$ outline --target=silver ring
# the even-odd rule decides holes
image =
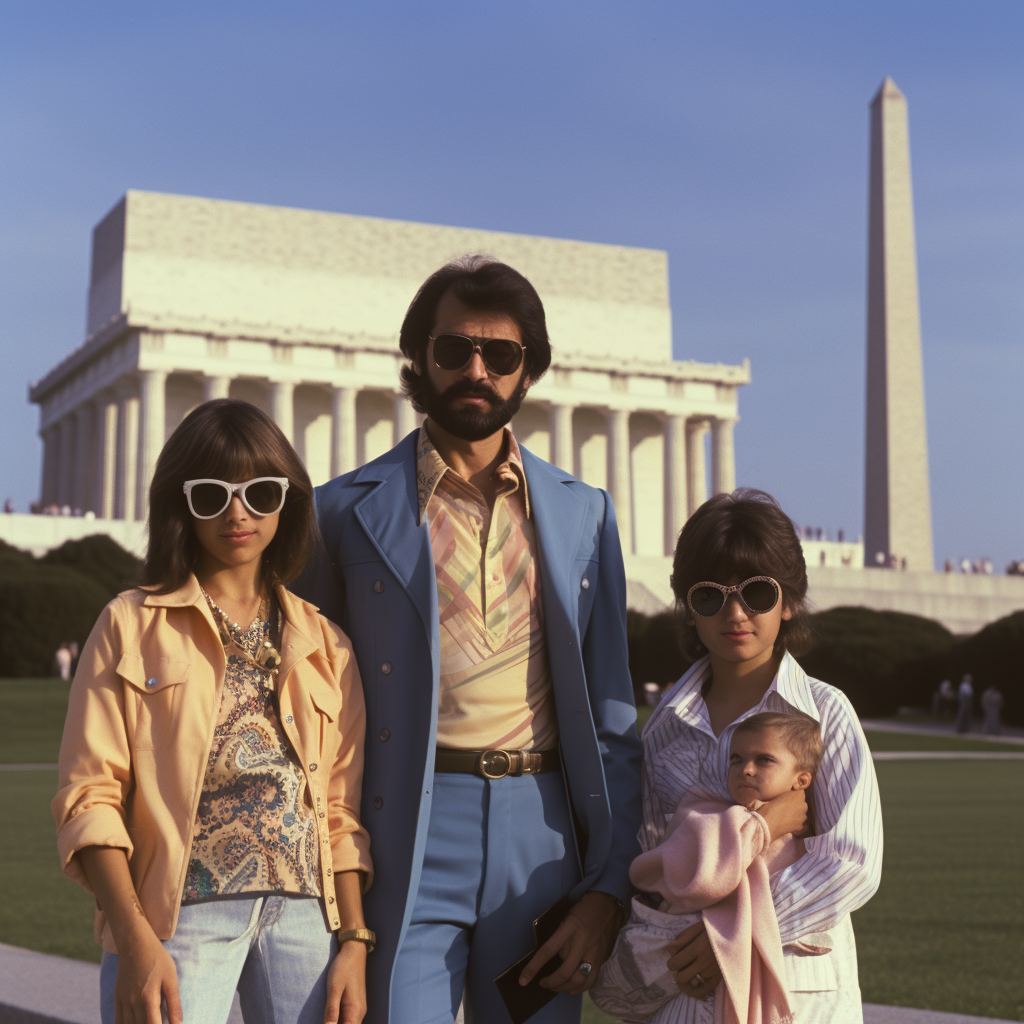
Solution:
[[[591,974],[593,967],[589,962],[584,961],[580,963],[578,970],[581,975],[585,978]]]

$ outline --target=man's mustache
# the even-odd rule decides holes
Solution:
[[[441,398],[447,401],[467,397],[475,397],[487,400],[491,405],[501,400],[496,392],[489,387],[478,382],[464,380],[456,382],[443,391]]]

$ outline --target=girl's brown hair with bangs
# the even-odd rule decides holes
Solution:
[[[220,398],[201,405],[188,414],[166,442],[158,458],[149,493],[149,541],[141,579],[142,585],[155,587],[159,593],[170,593],[183,585],[199,563],[201,551],[183,488],[186,479],[209,478],[235,483],[261,476],[285,476],[290,481],[276,534],[262,555],[263,580],[266,584],[289,583],[299,575],[319,541],[310,477],[291,444],[272,418],[248,402]]]
[[[780,584],[784,604],[793,617],[782,621],[774,649],[778,655],[786,650],[795,655],[804,654],[810,644],[809,616],[806,608],[807,576],[802,547],[792,523],[772,496],[761,490],[741,487],[730,494],[717,494],[698,508],[686,523],[676,545],[671,583],[676,600],[677,618],[683,650],[688,657],[699,658],[708,652],[699,639],[685,600],[690,588],[699,582],[736,583],[755,575],[769,575]]]

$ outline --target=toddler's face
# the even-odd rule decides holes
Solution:
[[[796,757],[783,743],[776,729],[769,729],[734,734],[731,745],[728,785],[729,795],[738,803],[748,807],[753,801],[766,802],[794,789],[806,789],[812,781],[811,772],[799,768]]]

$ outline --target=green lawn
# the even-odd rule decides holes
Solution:
[[[1024,762],[947,761],[877,763],[886,829],[885,865],[880,893],[855,916],[863,994],[866,1001],[1024,1020]],[[0,902],[0,941],[95,962],[100,954],[92,939],[93,899],[60,875],[49,803],[56,786],[55,772],[2,772],[0,776],[0,867],[5,896]],[[0,680],[0,763],[53,762],[56,758],[66,704],[67,684],[51,680]],[[1021,750],[1021,746],[947,737],[871,732],[867,740],[877,750],[948,749]],[[609,1020],[586,1001],[583,1022],[593,1024]]]
[[[0,819],[6,824],[0,831],[0,875],[4,880],[4,897],[0,901],[0,942],[78,959],[100,961],[100,949],[93,940],[94,901],[83,889],[63,877],[56,850],[55,829],[49,806],[56,789],[56,771],[2,771],[0,775]]]
[[[0,763],[56,763],[67,707],[70,684],[59,679],[1,679],[0,684]]]

